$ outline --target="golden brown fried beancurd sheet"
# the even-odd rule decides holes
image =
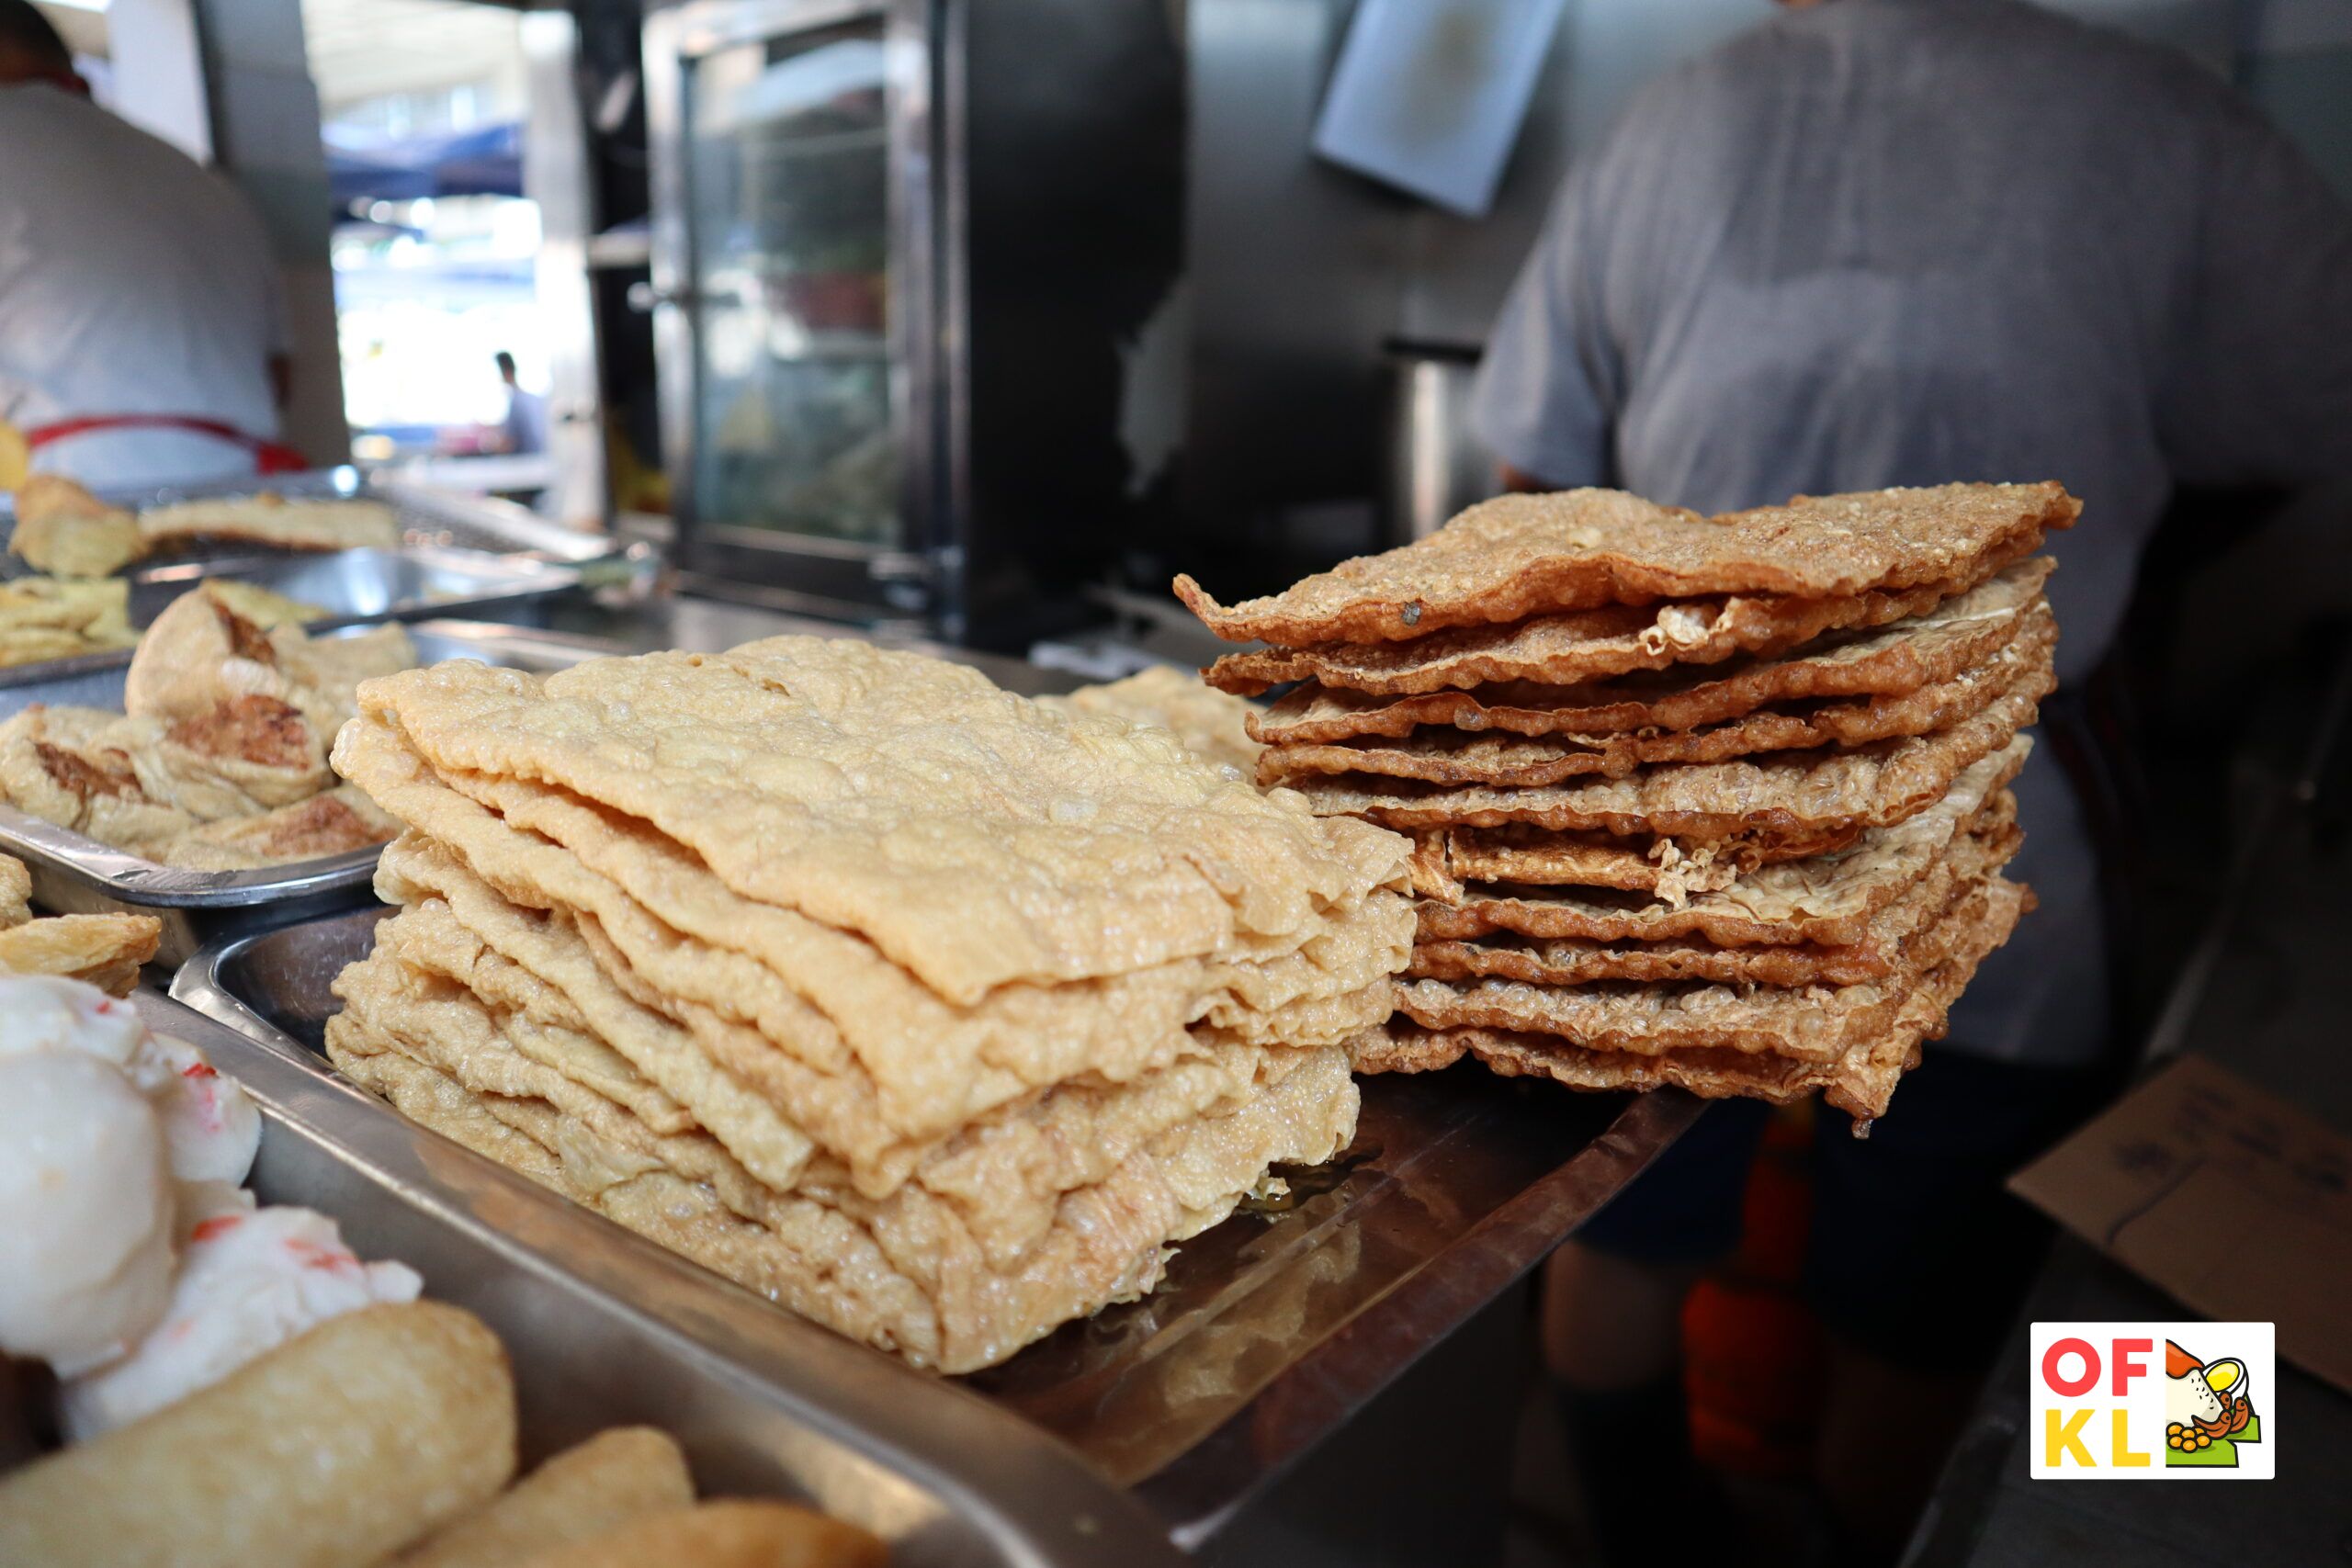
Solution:
[[[1932,969],[1970,954],[1980,955],[2005,942],[2030,903],[2026,889],[1995,877],[1981,885],[1982,897],[1962,897],[1906,948],[1896,969],[1883,980],[1843,986],[1767,987],[1696,983],[1543,986],[1497,978],[1457,983],[1426,978],[1398,984],[1398,1011],[1430,1030],[1477,1029],[1555,1036],[1579,1048],[1653,1055],[1670,1050],[1734,1050],[1827,1063],[1890,1028],[1899,1009]]]
[[[148,550],[169,549],[201,541],[233,542],[306,551],[328,551],[362,547],[394,549],[402,542],[397,511],[384,502],[365,499],[295,498],[266,491],[247,497],[195,500],[147,509],[139,517],[139,526]]]
[[[1281,593],[1226,609],[1183,576],[1174,592],[1215,633],[1229,641],[1261,640],[1283,646],[1409,640],[1449,627],[1496,625],[1540,614],[1711,594],[1768,594],[1825,600],[1952,579],[1992,551],[2072,524],[2081,508],[2060,486],[1963,484],[1810,498],[1709,519],[1609,490],[1501,496],[1471,507],[1428,538],[1305,579]]]
[[[1687,844],[1672,839],[1645,840],[1597,832],[1567,833],[1515,823],[1496,829],[1420,829],[1414,836],[1415,849],[1408,863],[1416,895],[1446,903],[1461,903],[1471,883],[1598,886],[1643,892],[1678,906],[1694,893],[1720,889],[1759,865],[1826,853],[1848,845],[1863,831],[1858,827],[1804,838],[1737,838]]]
[[[1941,1037],[1950,1008],[1964,989],[1984,954],[1945,964],[1905,1000],[1891,1029],[1830,1063],[1808,1063],[1773,1055],[1719,1050],[1675,1051],[1655,1055],[1579,1049],[1550,1037],[1476,1030],[1430,1032],[1395,1022],[1351,1043],[1351,1057],[1358,1073],[1435,1070],[1469,1053],[1503,1076],[1544,1077],[1577,1089],[1597,1091],[1642,1090],[1671,1085],[1707,1098],[1747,1097],[1784,1104],[1822,1090],[1831,1105],[1856,1118],[1856,1135],[1866,1134],[1869,1122],[1886,1112],[1901,1075],[1917,1064],[1922,1042]]]
[[[1665,941],[1694,936],[1724,945],[1815,943],[1843,946],[1864,939],[1871,916],[1929,874],[1953,840],[2014,776],[2031,749],[2031,738],[2023,736],[1962,773],[1940,801],[1901,824],[1862,832],[1847,848],[1806,858],[1761,865],[1727,887],[1695,895],[1679,907],[1602,889],[1525,889],[1472,887],[1457,908],[1426,901],[1418,906],[1420,941],[1464,940],[1503,930],[1532,937],[1606,942]]]
[[[0,929],[0,974],[53,976],[84,981],[118,997],[127,997],[136,986],[141,965],[153,959],[160,944],[161,922],[155,917],[124,913],[63,915],[36,919]]]
[[[1208,683],[1237,694],[1254,695],[1275,684],[1298,681],[1394,697],[1521,682],[1555,686],[1585,683],[1637,672],[1719,664],[1736,656],[1775,657],[1841,630],[1873,627],[1924,615],[2033,553],[2039,536],[2018,541],[1985,559],[1968,576],[1897,591],[1829,599],[1721,596],[1640,608],[1615,606],[1493,626],[1461,628],[1399,644],[1328,644],[1295,649],[1270,649],[1225,655],[1203,673]]]
[[[641,1517],[692,1505],[695,1490],[683,1450],[667,1432],[641,1427],[609,1429],[550,1458],[503,1495],[399,1556],[387,1568],[509,1568],[551,1548],[593,1540]]]
[[[1976,897],[1986,876],[2011,859],[2024,836],[2012,826],[1992,822],[1989,809],[1928,875],[1872,916],[1860,941],[1841,946],[1815,944],[1726,946],[1695,939],[1608,943],[1532,939],[1500,933],[1472,941],[1430,941],[1416,946],[1409,975],[1453,981],[1491,977],[1567,987],[1611,981],[1654,983],[1692,981],[1769,986],[1851,985],[1883,979],[1903,964],[1904,945],[1953,909],[1958,901]]]
[[[1736,718],[1774,703],[1862,695],[1898,695],[1951,676],[1980,661],[2016,636],[2025,619],[2038,612],[2041,587],[2056,563],[2035,556],[1924,613],[1883,626],[1828,634],[1778,659],[1743,658],[1729,671],[1690,664],[1562,687],[1526,682],[1400,697],[1306,684],[1247,720],[1250,736],[1268,745],[1339,742],[1363,736],[1402,737],[1425,725],[1539,736],[1557,732],[1609,734],[1643,729],[1685,730]]]
[[[1243,953],[1255,937],[1306,936],[1329,907],[1403,872],[1404,842],[1329,831],[1295,796],[1263,795],[1198,762],[1170,734],[1106,718],[1058,714],[999,690],[974,670],[843,639],[779,637],[717,655],[664,654],[594,660],[544,678],[458,662],[368,682],[361,700],[436,771],[533,778],[639,819],[695,852],[740,895],[862,934],[945,998],[967,1005],[1010,980],[1082,980],[1180,958]]]
[[[0,929],[19,925],[31,918],[29,904],[31,886],[29,871],[22,862],[6,854],[0,854]]]
[[[269,1568],[369,1568],[449,1520],[485,1503],[503,1487],[515,1468],[516,1403],[506,1353],[494,1335],[472,1315],[438,1302],[369,1306],[321,1323],[167,1408],[0,1478],[0,1562],[29,1568],[182,1568],[194,1564]]]
[[[71,578],[94,579],[108,577],[138,558],[145,549],[136,519],[130,512],[107,504],[72,479],[49,472],[29,475],[15,492],[15,522],[6,547],[38,571]]]
[[[1771,754],[1758,760],[1651,766],[1620,779],[1516,790],[1485,785],[1437,788],[1371,779],[1302,780],[1295,786],[1321,814],[1359,816],[1396,828],[1492,827],[1519,821],[1547,829],[1707,840],[1735,837],[1810,837],[1850,828],[1895,825],[1942,799],[1957,776],[2034,722],[2039,699],[2054,684],[2054,675],[2035,671],[1977,713],[1940,731],[1852,750]]]
[[[602,1538],[558,1548],[516,1562],[514,1568],[651,1568],[655,1565],[691,1564],[695,1568],[884,1568],[889,1554],[886,1544],[865,1530],[808,1508],[782,1503],[722,1499],[639,1518]]]
[[[2036,628],[1951,678],[1905,694],[1806,705],[1793,711],[1761,709],[1718,726],[1692,731],[1521,737],[1430,728],[1392,743],[1288,744],[1266,750],[1259,761],[1259,781],[1264,787],[1327,775],[1356,773],[1447,784],[1476,783],[1510,787],[1541,787],[1584,776],[1622,777],[1640,767],[1673,763],[1703,764],[1773,751],[1860,746],[1940,730],[1981,710],[1999,695],[2037,678],[2055,685],[2051,665],[2056,629],[2045,614]]]

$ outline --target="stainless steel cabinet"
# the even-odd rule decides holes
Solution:
[[[1173,292],[1181,250],[1182,100],[1180,47],[1162,0],[692,0],[651,15],[645,33],[655,211],[653,281],[665,440],[678,500],[680,564],[704,585],[823,615],[915,622],[933,634],[1008,647],[1077,616],[1084,586],[1105,571],[1155,494],[1152,451],[1138,458],[1134,409],[1173,400],[1137,381],[1134,346]]]

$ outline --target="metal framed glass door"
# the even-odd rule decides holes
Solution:
[[[921,133],[922,51],[886,5],[800,0],[702,0],[650,17],[647,43],[656,208],[654,284],[666,432],[678,493],[682,565],[705,576],[769,584],[782,598],[840,613],[922,613],[922,541],[910,535],[923,465],[907,345],[922,342],[920,302],[927,287],[906,194],[910,139]]]

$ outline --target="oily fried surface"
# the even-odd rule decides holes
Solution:
[[[1551,686],[1531,682],[1400,697],[1307,684],[1248,720],[1250,735],[1266,745],[1329,744],[1369,736],[1401,738],[1426,725],[1525,735],[1611,735],[1642,729],[1690,730],[1733,719],[1776,704],[1826,698],[1902,695],[1979,664],[2048,612],[2039,595],[2055,561],[2040,556],[2020,562],[1925,612],[1883,626],[1828,634],[1775,659],[1743,657],[1724,670],[1705,664],[1679,665],[1576,685]]]
[[[1335,831],[1292,795],[1265,795],[1194,758],[1169,733],[1103,717],[1061,714],[1000,691],[968,668],[845,640],[782,637],[716,655],[665,654],[591,661],[544,679],[459,662],[367,683],[360,700],[437,772],[534,779],[639,820],[691,851],[740,896],[860,933],[947,998],[966,1003],[1011,980],[1099,977],[1182,957],[1239,953],[1253,942],[1311,933],[1329,910],[1403,876],[1404,840],[1363,829]]]
[[[356,547],[398,548],[402,539],[396,512],[390,506],[373,500],[292,499],[270,491],[247,497],[196,500],[149,509],[139,516],[139,527],[148,550],[169,548],[202,539],[256,544],[298,550],[328,551]]]
[[[2032,747],[2031,738],[2022,736],[1959,773],[1945,795],[1926,810],[1893,827],[1866,829],[1843,850],[1758,866],[1725,887],[1695,894],[1679,907],[1604,889],[1473,887],[1457,907],[1424,901],[1418,908],[1421,941],[1464,940],[1504,930],[1532,937],[1605,942],[1662,941],[1694,936],[1725,945],[1815,943],[1841,946],[1863,940],[1870,917],[1928,874],[1954,839],[2015,776]]]
[[[1503,1076],[1545,1077],[1574,1089],[1595,1091],[1642,1090],[1672,1084],[1705,1098],[1747,1097],[1784,1103],[1824,1090],[1830,1104],[1856,1118],[1858,1134],[1871,1120],[1885,1113],[1901,1075],[1917,1063],[1922,1042],[1940,1037],[1948,1011],[1972,977],[1982,953],[1952,960],[1934,971],[1901,1003],[1888,1030],[1856,1044],[1834,1062],[1806,1062],[1772,1055],[1713,1049],[1674,1050],[1653,1055],[1583,1049],[1550,1036],[1471,1029],[1430,1032],[1399,1021],[1350,1043],[1351,1057],[1357,1072],[1430,1070],[1472,1054]]]
[[[1170,730],[1190,750],[1208,762],[1236,767],[1245,778],[1252,776],[1261,747],[1250,733],[1249,722],[1258,710],[1252,704],[1204,685],[1194,673],[1169,666],[1155,666],[1120,681],[1082,687],[1065,694],[1039,698],[1041,705],[1082,714],[1105,715]]]
[[[1471,507],[1429,538],[1306,579],[1282,593],[1226,609],[1186,577],[1175,583],[1177,595],[1218,636],[1232,641],[1261,640],[1282,646],[1409,640],[1449,627],[1497,625],[1536,615],[1712,594],[1770,594],[1803,599],[1841,598],[1936,582],[1960,575],[1986,553],[2072,524],[2080,506],[2055,483],[2033,485],[1957,485],[1814,498],[1709,519],[1608,490],[1503,496]]]
[[[1226,655],[1204,673],[1211,685],[1250,695],[1287,681],[1317,681],[1326,686],[1384,694],[1413,694],[1518,681],[1564,686],[1671,667],[1719,664],[1736,656],[1773,657],[1839,630],[1872,627],[1924,615],[1944,601],[1965,592],[2031,553],[2040,541],[2035,535],[1996,548],[1959,577],[1904,589],[1827,599],[1716,595],[1638,609],[1622,606],[1443,632],[1401,644],[1323,644],[1294,650],[1273,649]]]
[[[83,581],[43,577],[25,577],[0,581],[0,667],[59,659],[132,646],[139,637],[128,621],[128,584],[120,580]]]
[[[513,1048],[495,1011],[469,991],[413,972],[380,973],[393,962],[379,955],[345,973],[349,1006],[329,1024],[329,1054],[341,1069],[415,1119],[817,1321],[921,1364],[956,1372],[996,1362],[1060,1322],[1141,1292],[1156,1280],[1165,1246],[1221,1219],[1272,1163],[1328,1159],[1353,1124],[1355,1094],[1338,1049],[1288,1054],[1257,1089],[1109,1164],[1104,1179],[1068,1192],[1054,1206],[1054,1223],[1009,1263],[994,1263],[954,1204],[916,1185],[875,1203],[842,1195],[764,1189],[704,1134],[661,1135]]]
[[[1320,814],[1358,816],[1394,828],[1492,827],[1516,822],[1549,829],[1711,840],[1744,835],[1810,836],[1853,827],[1883,827],[1901,822],[1942,798],[1962,771],[2005,746],[2035,718],[2038,701],[2055,682],[2046,671],[2032,672],[1977,713],[1933,734],[1879,742],[1853,750],[1783,753],[1716,763],[1660,765],[1638,770],[1623,778],[1521,789],[1485,785],[1430,786],[1369,778],[1301,779],[1295,786]]]
[[[1495,933],[1475,940],[1427,940],[1416,947],[1409,971],[1415,976],[1456,980],[1502,978],[1541,985],[1569,986],[1611,981],[1660,982],[1709,981],[1725,985],[1842,986],[1883,979],[1903,964],[1905,944],[1982,890],[1985,878],[2013,857],[2024,836],[2009,820],[2015,802],[2004,792],[1953,844],[1928,874],[1870,917],[1861,938],[1849,944],[1724,945],[1690,936],[1654,942],[1593,942]]]
[[[144,547],[136,519],[128,512],[106,504],[75,481],[56,474],[40,473],[29,476],[15,493],[15,522],[7,547],[38,571],[71,578],[96,579],[110,576],[142,554]]]
[[[21,924],[31,917],[29,907],[31,882],[28,869],[22,862],[5,854],[0,854],[0,930]]]
[[[1415,893],[1424,898],[1459,904],[1472,883],[1598,886],[1641,892],[1678,907],[1694,893],[1721,889],[1759,865],[1830,852],[1851,842],[1863,830],[1858,828],[1798,838],[1735,837],[1687,845],[1671,838],[1639,839],[1598,832],[1555,832],[1520,823],[1494,829],[1422,829],[1416,832],[1409,865]]]
[[[1697,730],[1589,735],[1555,733],[1534,738],[1425,728],[1392,743],[1288,744],[1266,749],[1259,762],[1260,784],[1270,786],[1323,775],[1356,773],[1445,784],[1476,784],[1533,788],[1589,775],[1622,778],[1638,768],[1668,763],[1710,763],[1767,752],[1835,746],[1851,749],[1882,740],[1926,734],[1956,724],[2030,681],[2053,686],[2055,628],[2045,611],[2023,635],[1951,677],[1904,694],[1758,710],[1733,720]]]
[[[822,1075],[861,1074],[871,1085],[825,1114],[805,1104],[801,1119],[815,1131],[842,1117],[832,1145],[860,1168],[896,1180],[917,1141],[944,1135],[986,1110],[1076,1075],[1125,1082],[1193,1048],[1187,1027],[1201,1022],[1243,1041],[1314,1044],[1342,1039],[1385,1005],[1385,982],[1408,953],[1414,917],[1406,899],[1384,888],[1330,910],[1311,939],[1289,952],[1269,946],[1240,960],[1178,960],[1140,970],[1062,985],[1008,984],[967,1005],[943,998],[855,934],[739,896],[695,855],[640,823],[548,786],[469,773],[440,778],[379,720],[362,718],[338,749],[350,776],[421,836],[389,853],[382,879],[410,874],[418,858],[457,861],[466,875],[519,908],[575,910],[663,996],[759,1033]]]
[[[2025,889],[1995,876],[1984,879],[1903,948],[1895,969],[1883,979],[1844,986],[1805,985],[1792,987],[1679,982],[1550,986],[1507,979],[1407,981],[1397,987],[1397,1010],[1429,1029],[1478,1029],[1553,1035],[1582,1048],[1652,1055],[1680,1048],[1762,1052],[1814,1062],[1831,1062],[1893,1026],[1897,1011],[1936,967],[1963,958],[1971,965],[2007,939],[2029,904]]]
[[[346,784],[256,816],[226,818],[197,828],[161,852],[165,863],[194,870],[232,871],[336,856],[390,842],[400,826],[362,792]]]
[[[60,976],[90,983],[116,997],[127,997],[137,983],[141,967],[153,958],[160,942],[162,925],[155,917],[123,913],[51,916],[0,929],[0,973]]]
[[[126,676],[124,714],[32,705],[0,725],[0,801],[127,852],[189,869],[225,871],[335,855],[387,840],[393,824],[364,796],[337,785],[325,753],[336,728],[352,715],[357,681],[412,664],[413,648],[402,627],[386,626],[346,637],[312,640],[298,625],[262,626],[236,607],[252,604],[206,583],[166,606],[142,640]]]

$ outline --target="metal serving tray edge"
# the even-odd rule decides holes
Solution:
[[[1214,1540],[1296,1463],[1378,1396],[1430,1348],[1495,1300],[1681,1134],[1704,1103],[1675,1090],[1603,1099],[1474,1070],[1365,1078],[1356,1143],[1339,1163],[1291,1176],[1296,1201],[1283,1212],[1239,1214],[1180,1246],[1155,1293],[1064,1326],[1004,1364],[957,1381],[1058,1437],[1150,1506],[1188,1551]],[[350,909],[321,919],[262,931],[207,948],[179,970],[173,996],[332,1075],[317,1047],[336,973],[371,948],[373,922],[389,909]]]
[[[1058,1443],[984,1400],[800,1322],[403,1119],[319,1067],[302,1048],[229,1025],[144,989],[135,1001],[151,1028],[196,1043],[258,1102],[266,1130],[252,1184],[264,1201],[315,1207],[335,1218],[362,1256],[401,1258],[423,1273],[429,1295],[472,1310],[500,1334],[516,1368],[525,1465],[610,1426],[643,1423],[663,1427],[682,1441],[703,1494],[796,1495],[891,1539],[899,1568],[1147,1568],[1179,1559],[1151,1517]]]
[[[24,862],[31,874],[35,904],[62,913],[126,911],[155,915],[164,925],[157,963],[175,966],[203,945],[260,924],[276,925],[306,919],[367,900],[379,852],[373,849],[281,866],[231,872],[201,872],[167,866],[116,849],[0,804],[0,850]],[[624,651],[612,643],[559,633],[460,621],[427,621],[408,627],[424,662],[466,658],[529,670],[551,670]],[[0,689],[0,718],[39,700],[62,705],[87,701],[116,671],[101,670],[38,686]]]

